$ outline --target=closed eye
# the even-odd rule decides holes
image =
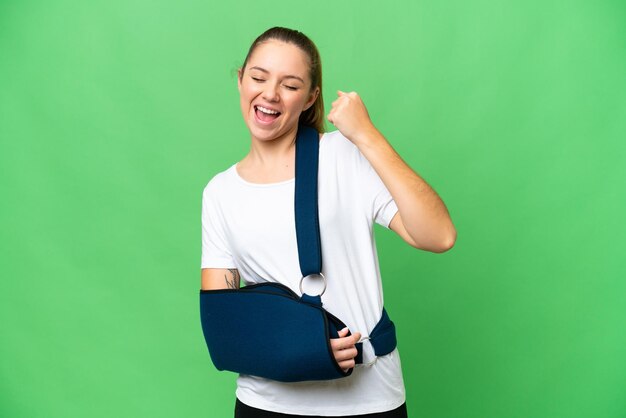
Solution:
[[[254,77],[250,77],[255,81],[257,82],[261,82],[265,81],[265,80],[258,78]]]
[[[285,85],[286,88],[290,90],[294,90],[292,91],[298,90],[298,88],[294,86],[291,86]]]

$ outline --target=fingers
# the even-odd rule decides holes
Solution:
[[[363,126],[369,126],[368,123],[372,123],[366,109],[359,95],[355,92],[345,92],[337,89],[338,97],[332,102],[331,109],[326,118],[331,123],[345,136],[349,139],[355,138]]]
[[[351,348],[349,348],[341,350],[335,353],[335,358],[338,362],[347,361],[353,360],[357,355],[358,354],[358,350],[354,346]]]
[[[330,339],[331,345],[335,359],[344,372],[346,372],[355,366],[355,362],[354,358],[358,355],[358,351],[354,345],[361,339],[361,334],[357,332],[357,333],[347,336],[349,331],[347,327],[338,332],[339,338]]]
[[[340,105],[344,103],[348,102],[352,99],[358,98],[359,97],[357,93],[356,92],[352,92],[348,93],[338,90],[338,98],[334,100],[331,104],[331,109],[334,109],[333,110]]]
[[[338,90],[337,93],[339,97],[340,98],[344,96],[355,97],[359,96],[357,95],[359,94],[354,91],[348,92],[344,92],[340,90]]]
[[[339,106],[348,98],[343,96],[347,96],[348,94],[341,91],[338,91],[339,98],[333,101],[331,105],[331,110],[327,116],[327,118],[329,122],[334,124],[335,122],[335,113]]]
[[[344,372],[348,372],[349,369],[354,368],[356,364],[354,359],[349,359],[351,360],[339,361],[338,360],[338,364],[340,367]]]
[[[348,331],[347,327],[342,330],[338,331],[339,338],[333,338],[330,340],[331,344],[331,348],[335,351],[336,350],[341,350],[352,347],[360,340],[361,336],[358,332],[347,337],[346,335]]]
[[[355,357],[357,356],[358,352],[354,344],[358,339],[354,340],[353,337],[358,336],[360,337],[360,334],[357,334],[344,338],[348,344],[353,343],[345,348],[334,351],[334,355],[337,362],[341,369],[345,372],[352,368],[356,366]]]

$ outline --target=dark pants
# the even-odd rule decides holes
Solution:
[[[235,408],[235,418],[279,418],[300,417],[304,417],[304,415],[295,415],[279,413],[254,408],[243,403],[237,398]],[[407,418],[406,402],[399,407],[393,410],[385,412],[360,415],[343,416],[346,417],[382,418]]]

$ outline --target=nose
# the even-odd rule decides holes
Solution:
[[[263,98],[268,101],[275,102],[279,100],[278,86],[277,86],[272,83],[266,83],[263,93]]]

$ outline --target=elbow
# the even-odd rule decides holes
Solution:
[[[420,241],[419,236],[415,237],[408,232],[402,225],[398,233],[409,245],[416,249],[437,253],[443,253],[451,249],[455,244],[457,236],[456,230],[453,224],[451,222],[430,234],[426,234]]]
[[[455,244],[457,235],[456,230],[453,226],[449,232],[431,249],[432,252],[439,253],[443,253],[451,249]]]

